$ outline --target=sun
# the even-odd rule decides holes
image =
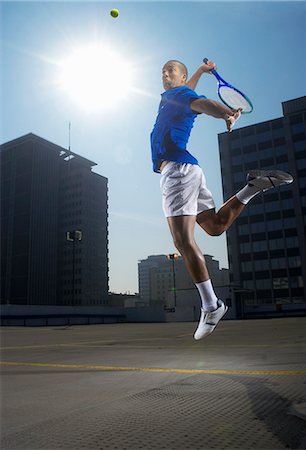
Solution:
[[[133,88],[133,69],[132,64],[127,61],[118,53],[111,48],[100,44],[88,45],[76,49],[59,63],[58,85],[77,105],[88,112],[95,111],[99,111],[116,107],[122,102],[127,99]]]

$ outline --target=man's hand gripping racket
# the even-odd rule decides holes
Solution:
[[[237,110],[233,110],[231,115],[229,113],[225,119],[227,129],[230,133],[236,122],[240,117],[243,109],[239,108]]]

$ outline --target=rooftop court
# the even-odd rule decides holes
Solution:
[[[5,327],[1,328],[2,372],[1,449],[38,449],[165,450],[230,449],[306,449],[306,317],[293,318],[241,321],[222,321],[211,336],[201,341],[194,341],[192,335],[197,323],[110,324],[61,327]]]

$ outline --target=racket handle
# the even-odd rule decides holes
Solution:
[[[212,71],[211,69],[208,73],[211,75],[214,74],[215,76],[216,72],[213,68]],[[206,65],[207,64],[209,60],[207,59],[209,58],[204,58],[203,61]]]

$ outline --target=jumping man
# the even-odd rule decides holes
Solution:
[[[195,241],[194,230],[196,223],[211,236],[218,236],[227,230],[242,211],[250,200],[259,193],[280,185],[290,183],[294,180],[290,174],[279,171],[250,171],[247,176],[247,184],[235,195],[225,202],[217,213],[211,192],[207,189],[205,177],[196,158],[187,151],[186,147],[195,118],[202,113],[224,120],[228,131],[231,131],[235,123],[240,117],[241,110],[233,110],[202,95],[197,95],[194,90],[202,74],[208,73],[217,66],[211,61],[201,65],[189,80],[186,66],[182,62],[175,60],[169,60],[162,69],[162,80],[165,91],[161,96],[161,100],[157,117],[151,136],[151,143],[153,167],[154,172],[161,173],[160,185],[162,193],[163,208],[173,239],[174,244],[182,256],[189,272],[199,292],[202,301],[200,321],[193,337],[197,340],[203,338],[211,333],[226,312],[228,308],[223,301],[217,298],[212,285],[203,254]]]

